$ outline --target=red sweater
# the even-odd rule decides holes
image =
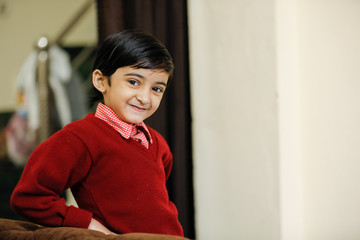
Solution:
[[[165,184],[170,172],[172,164],[172,156],[167,144],[160,134],[149,127],[149,130],[154,142],[147,149],[134,139],[125,139],[115,130],[105,122],[97,118],[93,114],[89,114],[86,118],[72,123],[56,133],[34,151],[25,168],[22,176],[11,197],[11,205],[14,210],[31,221],[48,226],[62,226],[87,228],[92,217],[99,221],[111,230],[118,233],[141,232],[166,234],[183,236],[183,231],[178,219],[176,207],[169,200]],[[79,207],[66,206],[64,199],[58,196],[67,188],[71,189]]]

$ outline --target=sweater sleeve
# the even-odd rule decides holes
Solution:
[[[173,161],[173,156],[168,145],[166,141],[158,132],[154,131],[153,134],[155,134],[158,144],[158,154],[160,155],[164,168],[166,179],[166,181],[169,177],[171,172]]]
[[[72,133],[63,129],[56,133],[46,141],[39,145],[30,158],[17,185],[14,190],[10,201],[12,208],[19,214],[31,221],[46,226],[57,226],[78,227],[87,228],[92,218],[92,213],[73,206],[67,206],[64,199],[59,196],[65,190],[83,179],[89,170],[91,165],[91,159],[86,147],[80,139]]]
[[[168,151],[165,152],[163,156],[163,162],[165,171],[166,179],[166,181],[169,177],[171,172],[173,162],[173,158],[172,154],[169,149]]]

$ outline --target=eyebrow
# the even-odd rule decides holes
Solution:
[[[137,73],[128,73],[123,76],[136,76],[143,79],[146,78],[142,75]]]
[[[134,76],[138,77],[142,79],[146,79],[145,78],[143,75],[136,73],[128,73],[123,76]],[[167,87],[167,84],[165,82],[159,81],[157,82],[156,83],[156,84],[163,85],[165,87]]]

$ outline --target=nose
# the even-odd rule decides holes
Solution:
[[[138,92],[136,96],[136,98],[141,104],[145,105],[150,103],[150,93],[146,90],[142,90]]]

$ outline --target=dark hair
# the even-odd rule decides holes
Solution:
[[[110,85],[111,84],[110,77],[118,68],[129,66],[136,68],[153,69],[159,69],[163,70],[169,74],[170,78],[172,77],[174,66],[172,59],[168,51],[160,41],[151,35],[146,33],[132,30],[127,30],[109,35],[100,46],[95,59],[93,67],[93,71],[97,69],[101,71],[103,75],[108,77]],[[101,93],[94,87],[92,99],[94,101],[101,100],[103,97]]]

